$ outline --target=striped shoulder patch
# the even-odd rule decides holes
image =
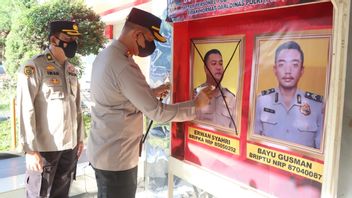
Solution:
[[[315,94],[311,92],[305,92],[305,98],[307,98],[314,101],[322,103],[323,101],[323,96],[316,94]]]
[[[261,91],[261,95],[264,95],[262,96],[270,94],[275,92],[275,89],[273,88],[272,88],[265,90]]]

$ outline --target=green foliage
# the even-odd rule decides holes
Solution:
[[[10,31],[11,25],[10,27],[11,21],[11,13],[12,7],[11,0],[3,0],[1,4],[0,5],[0,48],[4,46],[6,37]]]
[[[3,115],[10,116],[10,105],[13,98],[15,94],[15,86],[9,83],[14,81],[1,79],[2,80],[0,80],[2,84],[0,87],[0,114]],[[10,149],[11,139],[11,122],[10,118],[5,120],[0,120],[0,151],[6,151]]]
[[[10,131],[11,133],[11,122],[9,118],[8,120],[4,121],[0,121],[0,151],[6,151],[10,150],[11,138]]]
[[[91,115],[88,113],[83,113],[83,120],[84,126],[85,138],[87,138],[90,132],[91,126]]]
[[[6,39],[11,29],[12,19],[17,18],[18,14],[19,13],[20,13],[24,10],[28,9],[33,6],[37,4],[37,0],[1,0],[0,9],[0,58],[2,58],[1,55],[3,55],[3,51],[5,46]]]
[[[83,56],[91,54],[97,54],[100,48],[102,48],[106,41],[104,34],[104,30],[105,24],[101,21],[99,16],[90,8],[89,8],[80,0],[52,0],[45,3],[34,6],[27,10],[23,11],[17,19],[13,21],[10,34],[8,35],[6,43],[5,55],[7,72],[11,75],[15,74],[21,64],[28,59],[33,56],[40,53],[48,44],[48,26],[50,21],[59,20],[75,20],[79,25],[79,31],[83,34],[79,39],[78,53]]]

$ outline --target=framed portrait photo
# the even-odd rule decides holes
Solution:
[[[322,30],[308,33],[303,32],[275,35],[261,35],[256,37],[253,59],[252,77],[251,118],[249,124],[249,139],[268,145],[276,145],[290,149],[322,155],[324,144],[324,120],[326,100],[328,93],[331,59],[331,35],[329,31]]]
[[[191,81],[190,90],[194,98],[205,86],[210,86],[215,90],[215,94],[208,105],[200,109],[196,110],[197,117],[195,123],[208,129],[233,135],[239,135],[240,131],[242,90],[243,62],[243,36],[226,36],[222,37],[216,37],[195,39],[191,40],[191,51],[190,55],[191,75]]]

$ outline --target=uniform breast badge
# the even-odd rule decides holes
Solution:
[[[311,111],[309,104],[305,103],[303,103],[300,107],[300,111],[303,115],[307,116],[310,115]]]
[[[59,85],[60,84],[60,80],[56,78],[51,78],[50,81],[51,84],[54,85]]]
[[[32,75],[34,71],[34,68],[31,66],[25,66],[24,69],[24,74],[28,77]]]

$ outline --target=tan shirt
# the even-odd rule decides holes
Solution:
[[[139,143],[142,137],[143,129],[143,114],[152,119],[159,122],[178,121],[183,121],[190,120],[195,118],[195,109],[193,101],[170,105],[163,104],[157,100],[147,82],[139,67],[131,57],[126,56],[126,47],[115,39],[112,44],[102,51],[96,58],[93,64],[91,84],[92,110],[92,126],[87,149],[88,159],[93,167],[104,170],[115,171],[126,170],[135,167],[138,163]]]
[[[20,142],[23,147],[23,151],[38,151],[42,152],[49,151],[59,151],[73,148],[77,145],[77,141],[83,140],[83,127],[82,114],[80,104],[80,92],[78,80],[74,66],[67,62],[62,66],[57,62],[48,49],[47,49],[44,54],[36,56],[30,60],[20,68],[18,76],[17,93],[17,106],[20,129]]]

